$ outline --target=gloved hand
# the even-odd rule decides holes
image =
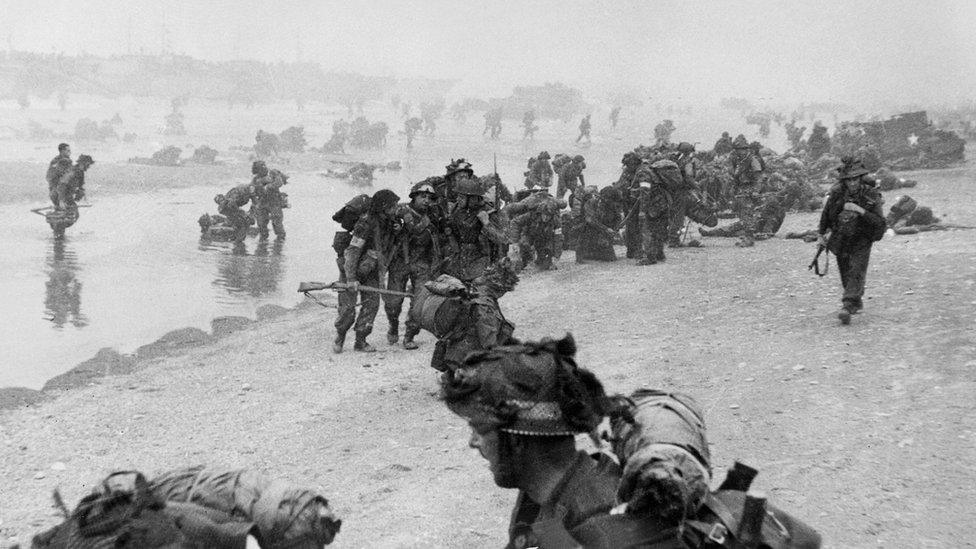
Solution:
[[[483,226],[487,226],[489,224],[490,220],[488,212],[484,210],[478,211],[477,217],[481,222]]]
[[[356,280],[352,280],[352,281],[347,282],[347,291],[356,292],[358,292],[360,283]]]
[[[818,234],[817,238],[817,242],[818,246],[822,247],[826,247],[827,245],[827,236],[824,234]]]

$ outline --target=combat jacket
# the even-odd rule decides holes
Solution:
[[[441,240],[439,227],[426,212],[419,212],[407,204],[399,204],[395,216],[402,225],[402,229],[397,234],[390,260],[391,265],[390,269],[401,268],[411,265],[421,265],[432,266],[439,262],[441,257]]]
[[[49,188],[52,189],[58,184],[64,174],[71,170],[72,166],[72,161],[68,158],[58,155],[51,160],[46,174],[46,179],[49,184]]]
[[[537,546],[543,549],[573,547],[581,545],[576,539],[591,537],[588,533],[591,521],[601,521],[615,505],[617,487],[620,479],[620,469],[611,459],[603,457],[595,459],[583,452],[578,452],[573,464],[556,486],[548,501],[535,503],[524,493],[520,492],[513,511],[509,531],[511,540],[508,547],[521,548]]]
[[[392,220],[384,216],[368,213],[360,217],[351,233],[351,240],[344,252],[344,269],[347,280],[352,281],[358,280],[374,272],[385,272],[389,265],[389,255],[392,249],[397,228]]]
[[[578,185],[585,185],[583,173],[583,167],[575,162],[567,162],[560,171],[560,179],[559,184],[563,189],[572,190]]]
[[[862,184],[859,190],[851,194],[842,183],[837,183],[830,190],[819,222],[819,232],[824,235],[829,229],[832,233],[827,247],[836,255],[851,253],[869,246],[882,237],[887,227],[882,208],[883,200],[880,194],[875,188]],[[845,202],[852,202],[866,210],[864,214],[843,210]]]
[[[527,188],[529,182],[536,186],[547,187],[551,186],[554,172],[548,159],[536,158],[530,168],[528,175]]]
[[[509,224],[509,241],[513,243],[524,243],[532,245],[544,245],[551,244],[556,238],[562,234],[562,224],[559,216],[555,214],[550,214],[549,219],[545,219],[539,210],[535,209],[514,217]]]
[[[253,195],[252,189],[250,185],[238,185],[233,188],[224,195],[224,203],[220,205],[230,208],[240,208],[246,205],[252,199]]]
[[[670,193],[654,174],[650,164],[644,162],[637,171],[635,179],[639,189],[638,193],[638,214],[641,219],[658,219],[667,217],[672,201],[672,197]]]
[[[744,189],[754,189],[759,180],[764,169],[763,162],[759,155],[750,149],[737,149],[732,154],[730,158],[733,180],[735,186],[737,190]]]
[[[451,332],[439,339],[430,365],[437,370],[443,371],[458,368],[469,353],[487,349],[494,346],[511,344],[515,326],[503,316],[496,298],[489,295],[478,295],[465,302],[469,308],[467,313]]]
[[[258,208],[269,209],[279,209],[284,206],[282,195],[280,191],[281,187],[285,184],[287,179],[282,172],[275,170],[270,170],[268,174],[264,176],[259,176],[255,175],[251,182],[255,189],[256,199],[255,204]]]

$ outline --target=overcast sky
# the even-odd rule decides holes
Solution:
[[[481,95],[505,95],[515,83],[534,84],[558,80],[582,87],[592,97],[621,84],[656,98],[693,100],[737,96],[777,101],[832,100],[863,104],[876,100],[903,102],[961,101],[976,98],[976,2],[819,0],[807,2],[718,2],[525,0],[472,2],[437,0],[394,1],[232,0],[110,1],[106,0],[0,0],[0,31],[5,48],[46,52],[105,54],[164,50],[215,60],[242,58],[317,61],[328,69],[353,70],[370,74],[461,78],[463,91]]]

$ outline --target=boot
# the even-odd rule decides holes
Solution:
[[[345,334],[337,334],[332,346],[332,350],[334,354],[338,354],[342,353],[345,338]]]
[[[641,266],[653,265],[657,263],[657,260],[649,257],[645,257],[637,261],[636,265]]]
[[[389,329],[387,335],[387,340],[389,345],[395,345],[399,341],[398,328],[398,321],[392,320],[389,325]]]
[[[855,308],[853,304],[845,302],[842,308],[838,313],[838,318],[843,325],[848,325],[850,321]]]
[[[365,341],[366,335],[356,334],[356,340],[354,344],[354,350],[361,352],[371,353],[376,351],[376,349]]]
[[[409,350],[415,350],[419,348],[419,346],[414,340],[414,336],[410,334],[405,334],[403,344],[404,349]]]

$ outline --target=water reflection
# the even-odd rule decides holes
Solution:
[[[245,243],[234,244],[230,254],[221,254],[218,259],[218,274],[214,284],[226,289],[231,293],[244,293],[252,297],[259,297],[278,292],[284,271],[285,258],[282,254],[285,241],[279,240],[270,241],[260,240],[255,245],[254,252],[248,255]]]
[[[81,313],[81,299],[82,285],[77,276],[80,270],[76,255],[65,239],[53,239],[51,251],[46,258],[46,265],[48,269],[48,279],[46,283],[45,300],[45,316],[60,330],[67,322],[77,328],[88,326],[88,318]]]

